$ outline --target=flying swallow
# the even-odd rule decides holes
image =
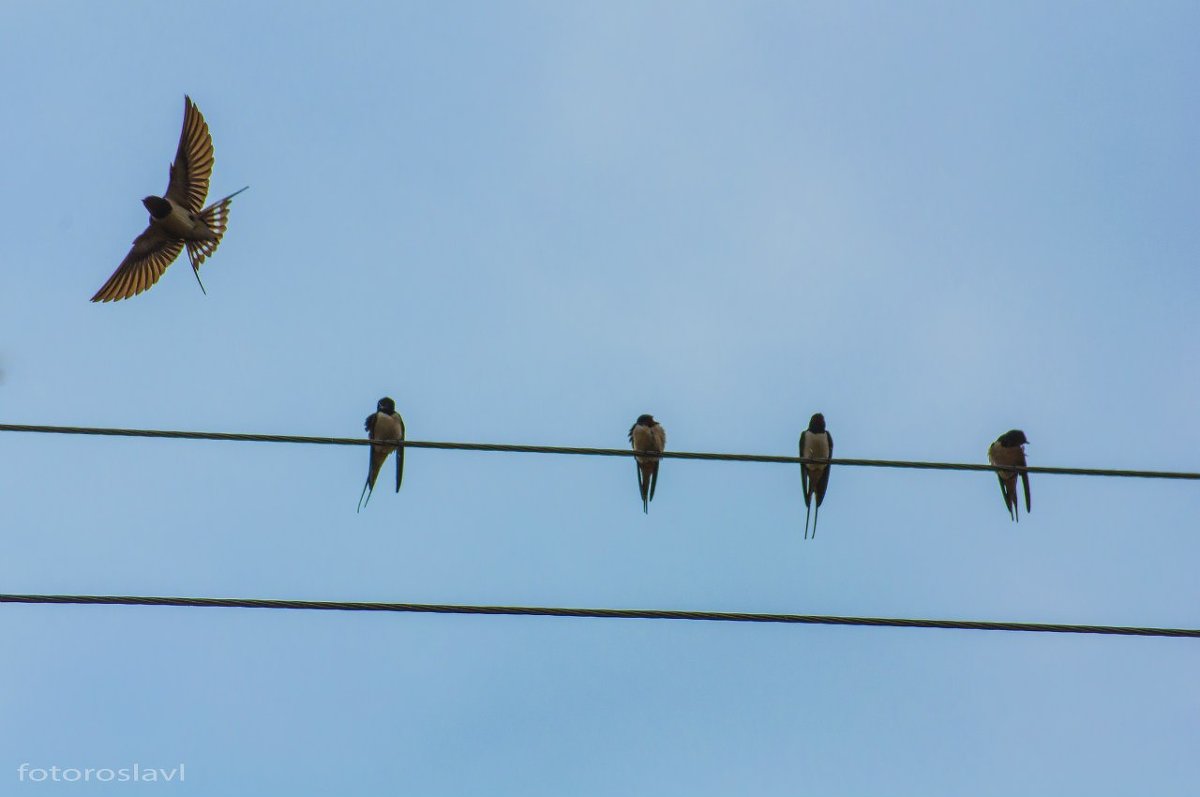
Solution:
[[[405,437],[405,427],[402,417],[396,412],[394,400],[389,397],[379,399],[376,412],[367,417],[364,425],[370,440],[404,441]],[[403,446],[372,444],[370,448],[369,470],[359,501],[359,509],[368,504],[378,476],[388,456],[392,451],[396,451],[396,471],[395,488],[398,493],[402,482],[405,450]],[[365,494],[366,502],[362,501]]]
[[[164,197],[148,196],[141,201],[150,214],[148,227],[134,240],[132,248],[108,280],[92,298],[92,302],[105,302],[129,298],[150,288],[185,247],[197,280],[205,294],[197,271],[204,260],[215,252],[227,228],[231,200],[246,187],[204,208],[214,159],[211,135],[203,116],[189,97],[185,96],[185,110],[182,130],[175,159],[170,168],[168,186]]]
[[[1023,431],[1014,429],[1005,433],[989,446],[988,457],[990,464],[1000,466],[1016,466],[1025,467],[1027,463],[1023,447],[1028,441]],[[1020,471],[997,468],[997,474],[1005,504],[1013,521],[1019,522],[1019,504],[1016,488],[1018,472],[1022,480],[1027,513],[1031,512],[1030,485],[1027,471]]]
[[[629,439],[634,451],[661,452],[665,450],[666,436],[664,428],[649,414],[642,414],[629,431]],[[648,504],[654,497],[660,461],[659,456],[636,456],[639,491],[643,502],[644,512],[648,514]]]
[[[805,539],[808,539],[808,524],[812,497],[816,496],[817,509],[813,521],[813,538],[815,539],[819,510],[825,496],[829,481],[830,469],[828,464],[805,463],[801,467],[802,484],[806,509]],[[820,412],[812,416],[807,430],[801,433],[799,440],[799,456],[805,459],[831,459],[833,452],[833,443],[831,435],[826,429],[825,417]]]

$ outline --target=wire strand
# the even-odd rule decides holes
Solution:
[[[909,628],[1085,634],[1155,637],[1200,638],[1200,629],[1042,623],[857,617],[733,612],[466,605],[225,598],[75,595],[0,594],[0,603],[240,608],[479,615],[567,617],[598,619],[649,619]]]
[[[932,470],[995,472],[998,468],[988,464],[846,458],[823,459],[768,455],[678,451],[646,452],[624,449],[506,444],[417,441],[373,441],[366,439],[284,435],[62,426],[0,424],[0,432],[10,432],[244,442],[353,446],[361,446],[379,443],[402,446],[406,449],[429,449],[513,453],[625,457],[651,454],[668,459],[785,464],[828,464],[840,466]],[[1190,472],[1036,466],[1004,466],[1003,470],[1036,474],[1183,480],[1200,480],[1200,473]]]

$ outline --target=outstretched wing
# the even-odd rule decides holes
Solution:
[[[166,269],[179,255],[184,245],[182,240],[170,238],[152,224],[134,240],[131,250],[109,279],[92,298],[91,302],[105,302],[129,298],[150,288],[162,275]]]
[[[210,177],[214,161],[212,140],[206,121],[190,97],[185,96],[185,111],[181,135],[175,159],[170,168],[170,178],[166,193],[166,198],[193,213],[199,213],[202,209],[208,194]]]

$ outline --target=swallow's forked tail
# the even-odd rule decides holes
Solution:
[[[1014,522],[1019,523],[1019,501],[1016,493],[1017,475],[1015,471],[1007,473],[1010,477],[1001,487],[1005,494],[1005,500],[1010,512],[1010,519]]]
[[[808,535],[809,523],[811,512],[811,504],[806,501],[806,519],[804,535],[804,539],[808,540]]]
[[[186,242],[188,256],[198,282],[206,295],[206,291],[199,277],[198,271],[201,264],[216,251],[228,226],[230,204],[234,197],[246,190],[247,186],[211,204],[200,212],[200,218],[213,234],[213,238],[206,240],[190,240]]]
[[[1015,520],[1013,513],[1013,503],[1010,499],[1010,492],[1006,484],[1003,471],[998,470],[997,475],[1002,495],[1006,508],[1010,514],[1010,521]]]
[[[193,268],[194,275],[201,288],[203,295],[207,294],[206,290],[203,285],[198,273],[198,267],[199,263],[193,258],[192,248],[190,242],[188,245],[188,250],[189,260]]]
[[[395,491],[398,493],[401,487],[403,476],[405,446],[399,446],[395,448],[396,464],[396,472]]]
[[[648,484],[644,470],[641,462],[636,462],[636,470],[638,482],[639,493],[643,501],[644,514],[648,514]]]
[[[358,509],[356,509],[356,513],[359,513],[364,505],[369,504],[369,500],[373,491],[368,492],[369,481],[364,484],[363,490],[360,494]],[[366,497],[366,503],[364,503],[363,498],[364,494]]]

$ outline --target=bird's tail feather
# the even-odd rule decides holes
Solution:
[[[187,243],[187,250],[190,264],[192,265],[194,275],[204,295],[208,294],[207,293],[199,276],[198,270],[199,262],[194,255],[192,243]],[[201,260],[204,258],[201,255]],[[213,248],[215,251],[215,246]]]
[[[246,190],[248,186],[213,203],[200,212],[200,218],[212,233],[214,237],[208,240],[187,241],[187,250],[194,270],[198,273],[199,266],[216,251],[228,226],[230,204],[232,199],[237,195]]]
[[[636,462],[636,470],[640,497],[642,498],[644,506],[644,512],[648,514],[648,485],[646,481],[646,476],[641,462]]]
[[[230,200],[246,190],[250,187],[246,186],[230,194],[225,197],[210,204],[202,213],[206,213],[218,205],[227,204]]]

